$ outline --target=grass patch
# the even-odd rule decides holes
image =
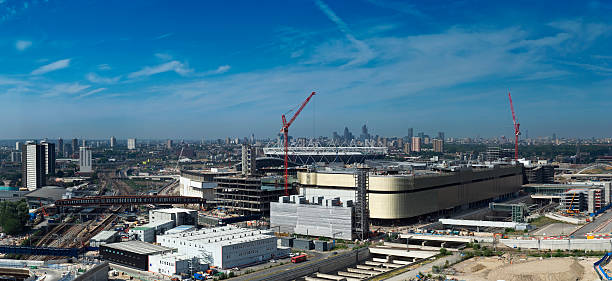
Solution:
[[[529,221],[529,224],[539,228],[540,227],[554,223],[558,223],[559,221],[554,220],[550,218],[543,216],[540,217]]]

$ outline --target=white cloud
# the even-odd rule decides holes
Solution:
[[[40,67],[34,70],[31,74],[34,75],[38,75],[42,74],[61,69],[66,68],[68,67],[70,63],[70,59],[63,59]]]
[[[221,74],[226,72],[230,70],[231,67],[228,65],[224,65],[220,66],[216,69],[210,72],[210,74]]]
[[[112,77],[104,77],[100,76],[95,73],[92,72],[87,74],[86,77],[87,80],[93,83],[106,84],[113,84],[118,82],[120,78],[120,76]]]
[[[155,53],[155,56],[161,60],[168,61],[166,60],[171,60],[173,59],[172,55],[165,53]]]
[[[23,40],[17,40],[15,46],[18,51],[23,51],[28,48],[32,45],[32,43],[31,41]]]
[[[78,96],[77,98],[81,98],[89,96],[103,91],[107,89],[105,88],[97,88],[99,89],[95,89],[85,93]]]
[[[366,63],[371,60],[377,56],[375,54],[367,44],[360,40],[355,37],[350,29],[346,23],[326,4],[321,0],[316,0],[316,4],[319,8],[331,21],[335,23],[338,28],[345,36],[354,46],[359,52],[356,52],[354,58],[346,65],[352,65]]]
[[[98,69],[102,71],[111,70],[111,69],[110,65],[106,64],[100,64],[96,67],[98,67]]]
[[[44,97],[52,97],[67,94],[71,95],[76,94],[90,87],[89,85],[84,85],[77,82],[75,83],[62,83],[54,85],[49,89],[45,90],[42,91]]]
[[[180,75],[184,76],[194,71],[187,66],[187,65],[181,62],[174,60],[176,61],[172,61],[152,67],[148,66],[138,71],[129,74],[128,77],[131,78],[135,78],[154,75],[159,73],[168,72],[172,71]]]

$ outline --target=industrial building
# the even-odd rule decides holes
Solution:
[[[220,227],[158,236],[156,242],[165,247],[178,249],[178,253],[191,257],[198,257],[202,261],[221,268],[229,268],[262,262],[279,256],[289,254],[288,250],[277,249],[277,238],[269,231],[240,228],[229,226]]]
[[[134,227],[129,230],[129,234],[133,239],[138,240],[145,242],[155,242],[156,235],[162,234],[166,232],[166,231],[175,227],[174,221],[170,220],[164,221],[158,220],[158,221],[145,224],[141,226]]]
[[[207,200],[214,200],[215,196],[214,189],[218,186],[214,179],[215,177],[219,177],[235,175],[237,172],[219,171],[191,171],[181,170],[179,184],[179,192],[181,196],[201,197]]]
[[[215,178],[218,185],[215,189],[215,199],[217,202],[217,206],[230,210],[235,214],[246,215],[269,215],[270,207],[270,202],[276,202],[280,196],[284,195],[284,178],[279,176],[271,177],[241,177],[235,176],[233,177],[219,177]],[[291,177],[289,180],[294,181]]]
[[[581,182],[566,184],[527,184],[522,187],[526,192],[531,193],[531,198],[535,200],[543,201],[547,202],[551,201],[560,202],[561,206],[561,210],[565,213],[587,213],[592,214],[605,207],[612,204],[612,182],[607,182],[598,181],[594,182]]]
[[[130,267],[145,271],[149,271],[149,256],[166,253],[170,253],[174,251],[174,249],[139,241],[128,241],[117,243],[107,244],[100,246],[99,252],[103,259],[111,262]]]
[[[197,260],[186,255],[175,253],[162,253],[164,254],[149,255],[149,271],[167,276],[171,276],[185,274],[189,274],[192,270],[195,272],[202,270],[202,269]]]
[[[338,238],[350,240],[354,238],[353,231],[353,210],[351,201],[345,202],[341,202],[338,197],[325,199],[321,196],[311,198],[308,200],[303,196],[294,195],[280,197],[278,202],[270,202],[270,225],[271,229],[279,228],[279,232],[334,238]]]
[[[154,209],[149,211],[149,219],[151,223],[164,222],[169,221],[173,221],[175,226],[188,225],[195,225],[197,221],[197,210],[178,208],[170,208],[166,209]]]
[[[480,206],[484,207],[490,202],[515,196],[521,188],[523,178],[521,166],[506,166],[496,165],[485,167],[465,167],[436,172],[428,171],[418,172],[414,171],[410,174],[387,175],[375,173],[369,173],[367,191],[369,211],[369,217],[376,223],[384,224],[406,219],[414,220],[419,218],[434,217]],[[341,201],[346,202],[350,200],[356,203],[356,180],[355,171],[347,170],[319,172],[298,172],[299,193],[307,198],[316,196],[333,197],[340,197]]]
[[[113,243],[117,242],[117,240],[119,236],[117,231],[102,231],[90,239],[90,246],[93,247],[99,247],[102,245]]]

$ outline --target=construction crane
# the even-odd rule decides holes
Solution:
[[[517,123],[513,106],[513,104],[510,92],[508,92],[508,96],[509,98],[512,115],[514,127],[515,141],[515,161],[519,162],[518,161],[518,144],[520,132],[519,128],[521,124]]]
[[[300,113],[310,100],[315,94],[313,91],[308,97],[301,105],[292,117],[289,122],[287,122],[285,114],[282,115],[282,126],[280,131],[284,136],[284,163],[285,167],[284,172],[285,181],[284,186],[285,192],[285,196],[289,195],[288,190],[288,147],[289,143],[288,138],[288,130],[291,125],[295,120]]]

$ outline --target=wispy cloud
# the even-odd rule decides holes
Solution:
[[[48,97],[53,97],[66,94],[71,95],[76,94],[86,89],[90,88],[90,86],[88,85],[84,85],[77,82],[75,83],[62,83],[54,85],[49,89],[48,90],[44,90],[44,94],[41,96]]]
[[[71,59],[62,59],[64,60],[59,60],[49,64],[40,67],[31,72],[32,75],[39,75],[65,68],[69,67]]]
[[[87,92],[78,96],[77,99],[83,98],[89,96],[103,91],[107,89],[105,88],[97,88],[99,89],[95,89]]]
[[[112,69],[110,65],[108,64],[100,64],[97,66],[99,70],[103,71],[110,70]]]
[[[171,60],[173,59],[172,55],[165,53],[155,53],[155,57],[159,58],[158,59],[166,61]]]
[[[174,60],[176,61],[171,61],[166,63],[155,66],[148,66],[138,71],[130,73],[128,76],[130,78],[135,78],[154,75],[159,73],[168,72],[174,72],[180,75],[184,76],[194,71],[187,66],[187,65],[181,62]]]
[[[225,73],[230,70],[231,67],[228,65],[221,65],[223,66],[219,66],[217,69],[206,72],[206,74],[220,74]]]
[[[345,22],[325,3],[321,0],[316,0],[316,4],[319,8],[331,21],[335,23],[338,28],[353,45],[357,48],[358,52],[356,56],[346,65],[350,65],[366,63],[375,57],[375,54],[366,43],[357,39],[353,34],[351,30]]]
[[[156,40],[163,39],[171,36],[175,33],[166,33],[161,35],[160,35],[154,38]]]
[[[19,51],[23,51],[30,47],[32,44],[32,42],[31,41],[23,40],[17,40],[15,46],[15,48]]]
[[[120,79],[121,78],[120,76],[112,77],[104,77],[100,76],[95,73],[92,72],[87,74],[86,77],[87,80],[93,83],[104,84],[112,84],[117,83]]]

